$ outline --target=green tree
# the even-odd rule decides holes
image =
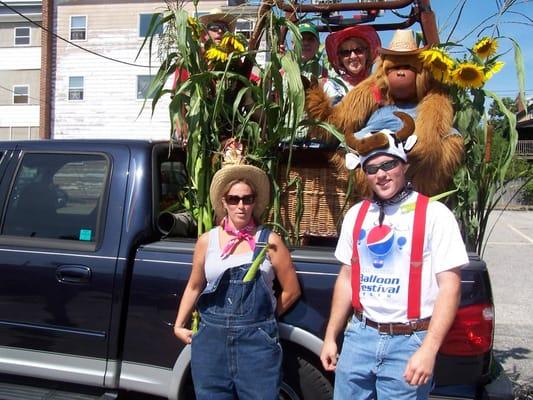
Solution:
[[[510,128],[508,120],[505,115],[500,108],[495,102],[492,102],[488,111],[489,118],[489,122],[493,127],[495,131],[498,135],[508,139],[510,135]],[[501,99],[501,100],[506,109],[513,114],[517,114],[517,106],[515,100],[509,97],[505,97]]]

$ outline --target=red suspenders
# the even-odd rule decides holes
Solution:
[[[407,318],[411,320],[420,318],[421,293],[421,286],[423,259],[424,238],[425,234],[426,212],[429,198],[419,194],[417,198],[414,215],[411,256],[410,265],[408,293],[408,299]]]
[[[353,249],[351,262],[352,266],[351,276],[352,296],[352,304],[354,308],[359,311],[362,311],[362,307],[360,303],[360,265],[358,251],[358,245],[359,237],[362,225],[367,212],[370,205],[370,201],[364,199],[357,216],[353,232]]]
[[[408,319],[418,319],[420,316],[421,292],[421,286],[424,240],[427,205],[429,201],[428,197],[418,194],[415,207],[410,264],[408,295],[408,304],[407,315]],[[362,225],[370,205],[370,201],[364,200],[358,213],[354,227],[353,234],[352,271],[351,275],[352,293],[352,305],[357,311],[362,311],[362,307],[360,301],[360,265],[357,245]]]

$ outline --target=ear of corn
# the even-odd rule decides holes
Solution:
[[[192,313],[191,328],[192,332],[195,333],[198,331],[200,318],[199,312],[196,310]]]
[[[252,265],[251,265],[243,279],[243,282],[248,282],[252,281],[255,277],[260,266],[264,260],[265,259],[268,248],[268,244],[266,242],[265,245],[254,260],[253,259]]]

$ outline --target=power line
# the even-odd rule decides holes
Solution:
[[[63,37],[44,27],[37,22],[32,20],[20,12],[3,1],[0,0],[0,4],[4,6],[32,24],[36,26],[50,34],[55,37],[79,49],[99,57],[115,62],[131,66],[146,68],[154,68],[154,66],[143,65],[139,64],[132,63],[113,58],[96,52],[79,45]]]

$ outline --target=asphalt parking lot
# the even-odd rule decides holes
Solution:
[[[486,261],[491,279],[496,311],[495,354],[511,378],[520,383],[533,384],[533,211],[507,211],[503,212],[496,210],[491,215],[489,226],[494,228],[488,239],[487,245],[482,258]]]

